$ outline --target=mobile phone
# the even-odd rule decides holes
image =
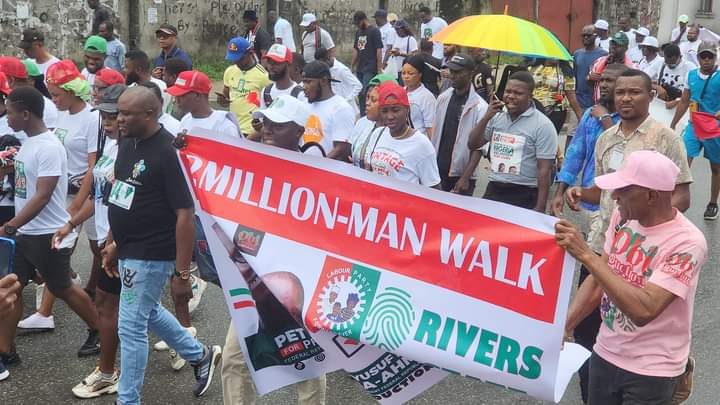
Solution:
[[[0,237],[0,279],[13,271],[13,263],[15,248],[15,242],[13,239],[2,237]]]

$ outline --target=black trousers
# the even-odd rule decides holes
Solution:
[[[538,189],[533,187],[508,183],[496,182],[492,181],[489,182],[484,195],[483,198],[490,200],[501,202],[520,207],[529,209],[533,209],[537,203]]]
[[[448,192],[452,191],[456,184],[459,179],[459,176],[445,176],[441,175],[441,186],[442,190]],[[460,193],[461,195],[472,196],[474,192],[476,184],[476,179],[469,179],[469,189]]]

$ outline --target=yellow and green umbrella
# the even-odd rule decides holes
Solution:
[[[572,60],[572,56],[552,32],[541,26],[523,19],[507,15],[478,15],[465,17],[454,22],[431,38],[432,41],[468,47],[479,48],[526,56],[562,60]]]

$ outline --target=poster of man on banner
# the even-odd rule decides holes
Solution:
[[[561,345],[575,261],[555,244],[552,217],[490,201],[470,199],[370,174],[351,166],[235,139],[227,139],[195,131],[187,137],[187,145],[179,154],[186,176],[198,203],[197,209],[225,291],[225,295],[259,394],[331,371],[345,369],[377,399],[389,403],[403,403],[433,385],[451,372],[497,384],[541,399],[559,401],[571,377],[588,356],[588,352],[572,344]]]

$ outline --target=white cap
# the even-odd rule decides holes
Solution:
[[[652,47],[658,49],[659,49],[659,44],[658,39],[652,36],[646,36],[642,42],[643,43],[638,44],[638,46],[645,46]]]
[[[264,109],[253,112],[252,117],[256,119],[266,118],[276,123],[281,123],[294,122],[304,128],[310,116],[310,111],[307,104],[288,94],[284,94],[276,98],[270,106]]]
[[[302,18],[302,22],[298,25],[305,27],[309,26],[312,23],[317,21],[317,20],[316,16],[312,13],[305,13]]]
[[[594,27],[598,29],[605,30],[609,30],[609,24],[606,20],[600,19],[599,19],[594,23]]]
[[[632,29],[635,34],[639,34],[646,37],[650,35],[650,30],[645,27],[640,27],[636,29]]]
[[[684,14],[683,14],[679,16],[677,22],[680,23],[687,23],[689,22],[689,18],[688,15]]]

